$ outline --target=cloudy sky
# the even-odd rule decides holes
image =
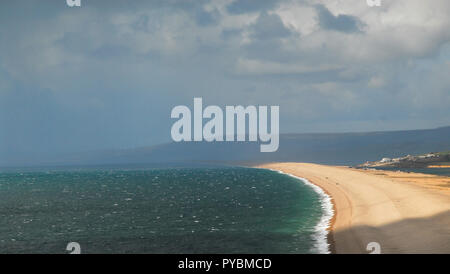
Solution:
[[[297,0],[184,0],[118,1],[82,0],[81,8],[69,8],[63,0],[42,1],[41,0],[1,1],[0,9],[0,161],[31,155],[37,157],[48,153],[85,151],[112,148],[129,148],[170,142],[170,109],[179,104],[192,105],[193,97],[203,97],[204,105],[280,105],[280,132],[331,132],[429,128],[450,125],[450,0],[382,0],[382,7],[369,7],[365,0],[326,0],[321,1]]]

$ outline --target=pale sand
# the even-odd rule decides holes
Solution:
[[[375,242],[381,244],[381,253],[450,253],[450,178],[431,175],[397,172],[364,170],[360,170],[343,167],[301,163],[271,163],[257,167],[278,170],[306,179],[324,189],[332,198],[334,204],[335,214],[328,240],[332,243],[332,251],[336,253],[369,253],[366,249],[368,243]]]

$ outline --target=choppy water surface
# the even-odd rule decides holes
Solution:
[[[69,242],[79,242],[83,253],[316,253],[319,240],[317,226],[324,213],[321,197],[313,188],[290,176],[267,170],[242,168],[178,168],[174,169],[125,170],[111,169],[56,171],[0,172],[0,253],[67,253],[66,247]]]

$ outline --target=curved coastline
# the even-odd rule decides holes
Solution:
[[[332,221],[334,217],[334,205],[331,196],[325,192],[325,190],[318,186],[310,182],[308,179],[296,176],[279,170],[269,169],[269,170],[292,177],[300,181],[304,184],[312,188],[320,197],[321,207],[323,211],[323,215],[315,227],[315,235],[314,237],[316,241],[313,250],[321,254],[327,254],[331,253],[332,248],[333,244],[329,233],[331,233],[331,227]]]
[[[450,184],[449,177],[421,174],[373,170],[358,170],[340,166],[331,166],[303,163],[271,163],[259,165],[254,167],[278,171],[312,184],[331,197],[334,214],[328,227],[327,240],[332,253],[368,254],[368,244],[374,242],[381,244],[381,253],[450,253],[450,247]]]

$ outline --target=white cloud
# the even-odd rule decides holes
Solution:
[[[313,65],[291,64],[271,62],[257,60],[245,59],[239,59],[237,62],[236,73],[241,74],[255,75],[286,74],[293,74],[316,73],[324,72],[341,69],[341,67],[336,65]]]

